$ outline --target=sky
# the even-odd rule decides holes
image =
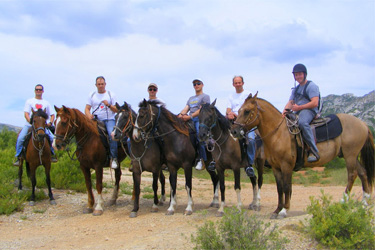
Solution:
[[[83,111],[90,93],[95,90],[95,78],[101,75],[106,78],[107,89],[113,93],[120,105],[125,101],[137,112],[139,102],[148,97],[147,86],[151,81],[159,85],[158,95],[166,104],[168,109],[176,114],[183,109],[189,97],[195,94],[191,80],[198,78],[204,82],[204,91],[212,100],[217,99],[216,106],[224,113],[229,95],[235,91],[231,81],[234,75],[243,75],[246,89],[270,102],[281,111],[288,100],[295,83],[291,71],[295,64],[302,63],[307,67],[309,80],[314,81],[319,87],[323,97],[332,94],[340,95],[350,93],[360,97],[375,89],[375,0],[168,0],[131,0],[127,1],[109,0],[0,0],[0,66],[4,90],[1,95],[3,104],[0,108],[0,123],[21,126],[25,123],[23,108],[26,100],[33,97],[35,84],[43,84],[45,89],[43,98],[58,107],[65,106]]]

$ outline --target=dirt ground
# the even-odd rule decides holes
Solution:
[[[167,203],[160,207],[158,213],[151,213],[152,199],[141,199],[137,218],[128,218],[133,206],[130,195],[120,195],[116,206],[106,207],[102,216],[96,216],[81,213],[87,202],[87,194],[75,193],[68,190],[53,190],[57,205],[51,206],[47,200],[38,202],[32,207],[27,204],[23,212],[18,212],[8,216],[0,216],[0,249],[192,249],[194,245],[191,241],[191,237],[204,222],[208,220],[216,221],[221,219],[215,216],[217,208],[208,208],[213,196],[210,180],[193,179],[194,214],[185,217],[183,213],[187,203],[187,196],[184,187],[184,179],[179,177],[177,196],[178,205],[176,213],[170,217],[165,215],[169,200],[169,182],[167,186]],[[310,204],[309,196],[321,197],[321,190],[333,197],[336,202],[341,198],[345,187],[341,186],[314,186],[306,187],[299,185],[293,185],[293,192],[291,208],[286,219],[280,220],[269,220],[270,216],[277,206],[277,194],[275,184],[264,185],[261,191],[261,211],[258,212],[247,210],[252,198],[251,183],[246,183],[241,192],[243,207],[249,214],[255,213],[266,222],[277,223],[283,234],[291,240],[286,249],[316,249],[317,243],[295,230],[296,224],[308,217],[305,209]],[[233,182],[226,181],[226,206],[236,206],[236,196]],[[142,185],[151,185],[151,174],[144,173],[142,177]],[[123,172],[122,181],[132,183],[131,174],[127,169]],[[356,186],[352,189],[355,197],[362,198],[361,187]],[[104,191],[104,199],[108,200],[113,190],[109,189]],[[105,174],[105,179],[111,181],[111,176],[109,170]]]

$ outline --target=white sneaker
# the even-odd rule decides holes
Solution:
[[[195,167],[196,170],[203,170],[204,168],[203,163],[202,165],[202,160],[199,160],[196,166]]]
[[[118,167],[117,159],[113,159],[111,164],[111,168],[113,169],[117,169]]]

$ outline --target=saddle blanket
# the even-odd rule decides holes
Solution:
[[[318,127],[315,127],[315,131],[316,139],[318,143],[321,142],[336,138],[337,137],[342,133],[342,126],[340,121],[336,114],[331,114],[326,117],[330,117],[330,121],[327,121],[329,122]]]

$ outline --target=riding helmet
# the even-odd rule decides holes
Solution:
[[[307,75],[307,70],[305,66],[306,65],[300,64],[296,64],[293,68],[293,69],[292,73],[303,72]]]

